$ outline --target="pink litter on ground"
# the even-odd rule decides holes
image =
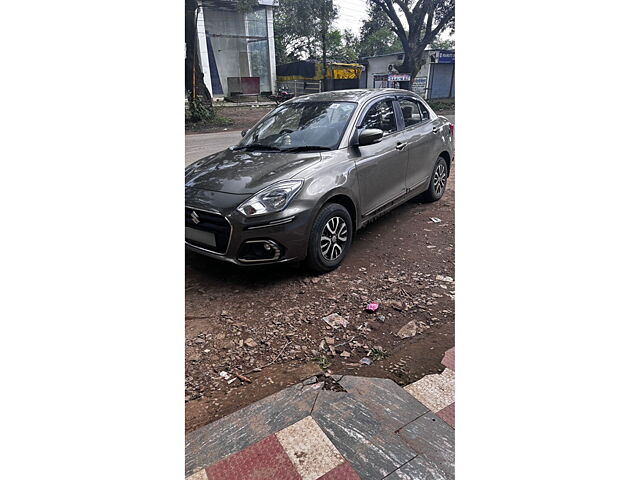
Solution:
[[[379,308],[379,304],[377,303],[369,303],[366,307],[366,309],[365,310],[369,312],[374,312]]]

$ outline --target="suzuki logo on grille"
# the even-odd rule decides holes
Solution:
[[[200,220],[198,214],[197,215],[196,211],[192,211],[191,216],[192,220],[194,223],[195,224],[199,224],[200,222]]]

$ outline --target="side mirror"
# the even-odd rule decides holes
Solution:
[[[247,133],[247,131],[249,130],[245,129],[241,131],[241,136],[244,137]]]
[[[359,146],[364,146],[372,144],[379,142],[383,135],[383,131],[380,129],[365,129],[358,135],[358,142],[357,142]]]

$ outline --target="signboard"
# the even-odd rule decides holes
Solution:
[[[412,86],[412,91],[422,96],[424,96],[426,92],[427,82],[427,77],[416,77]]]
[[[410,81],[411,79],[411,75],[409,74],[389,74],[388,77],[388,81],[391,82],[395,82]]]
[[[455,52],[439,52],[438,63],[455,63]]]

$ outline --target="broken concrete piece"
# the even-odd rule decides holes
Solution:
[[[396,335],[401,338],[405,339],[406,338],[410,338],[416,335],[418,327],[415,321],[410,321],[399,330]]]
[[[349,322],[337,313],[332,314],[327,316],[322,319],[328,325],[335,329],[337,329],[341,327],[346,328]]]
[[[453,278],[449,276],[437,275],[436,278],[437,281],[441,281],[449,283],[453,283],[454,279]]]

